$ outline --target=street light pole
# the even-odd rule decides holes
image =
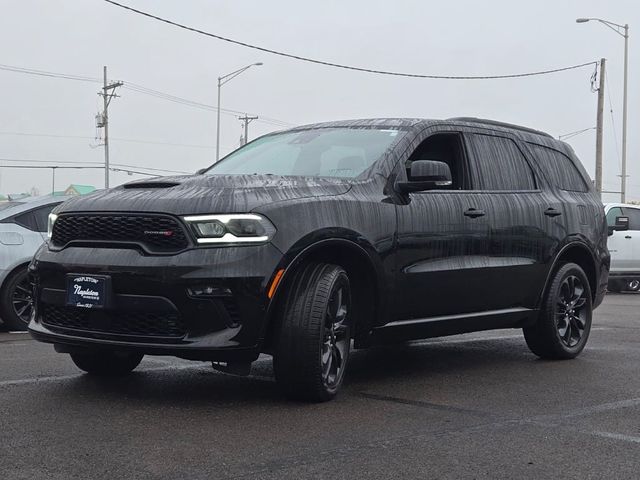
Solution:
[[[264,64],[261,62],[256,62],[258,63],[251,64],[228,74],[220,77],[218,77],[217,94],[217,117],[216,140],[216,162],[218,162],[220,155],[220,119],[221,97],[221,88],[224,84],[228,82],[250,68],[254,66],[260,66]]]
[[[626,172],[627,162],[627,119],[628,97],[628,91],[627,87],[628,83],[628,52],[629,30],[628,24],[625,24],[624,29],[625,46],[624,57],[624,76],[623,99],[623,105],[622,150],[621,184],[621,202],[625,204],[626,198],[626,184],[627,176]]]
[[[623,99],[622,155],[621,176],[621,201],[623,204],[626,200],[626,182],[627,176],[626,172],[627,154],[627,116],[628,96],[627,92],[628,78],[628,54],[629,32],[629,24],[623,25],[597,18],[577,18],[576,23],[585,23],[593,20],[601,23],[620,35],[625,39],[624,62],[624,76]]]

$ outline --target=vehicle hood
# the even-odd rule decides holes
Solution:
[[[263,175],[191,175],[187,176],[157,177],[142,181],[136,181],[114,188],[71,199],[56,209],[57,213],[78,211],[95,212],[160,212],[179,215],[218,213],[236,213],[249,212],[258,207],[278,202],[311,197],[340,195],[347,192],[351,185],[346,179]]]

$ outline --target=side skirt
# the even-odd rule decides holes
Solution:
[[[532,324],[537,319],[538,310],[523,308],[512,308],[499,310],[442,316],[419,319],[404,320],[391,322],[372,331],[371,344],[382,344],[408,340],[428,338],[466,333],[477,331],[507,328],[520,328]]]

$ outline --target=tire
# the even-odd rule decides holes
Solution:
[[[592,296],[588,280],[581,267],[573,263],[568,263],[561,266],[554,274],[544,297],[538,320],[534,326],[524,328],[524,334],[527,345],[533,353],[544,359],[571,359],[579,355],[586,345],[591,328],[592,318]]]
[[[126,375],[132,372],[140,363],[144,354],[122,352],[102,351],[104,352],[82,353],[83,354],[74,353],[70,354],[72,360],[78,368],[91,375],[100,376],[109,376],[113,377]]]
[[[289,287],[280,315],[274,352],[274,370],[277,383],[285,395],[291,399],[315,402],[323,402],[333,399],[340,389],[349,358],[351,335],[350,315],[351,303],[351,293],[349,279],[345,270],[335,265],[314,263],[305,266],[297,273]]]
[[[32,291],[28,276],[28,271],[26,265],[25,267],[14,270],[5,280],[4,285],[0,294],[0,316],[6,327],[10,330],[17,330],[22,331],[27,330],[33,308]]]

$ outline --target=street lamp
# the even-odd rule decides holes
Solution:
[[[621,201],[624,203],[626,199],[626,176],[627,138],[627,95],[628,73],[628,54],[629,28],[628,24],[622,25],[601,19],[597,18],[577,18],[576,23],[585,23],[593,20],[601,23],[614,31],[625,39],[624,56],[624,76],[623,99],[623,117],[622,150],[621,195]]]
[[[223,85],[244,72],[245,71],[254,66],[261,66],[264,64],[261,62],[257,62],[244,67],[239,69],[224,76],[218,77],[217,116],[216,146],[216,163],[219,159],[220,133],[220,117],[221,89],[222,85]]]

